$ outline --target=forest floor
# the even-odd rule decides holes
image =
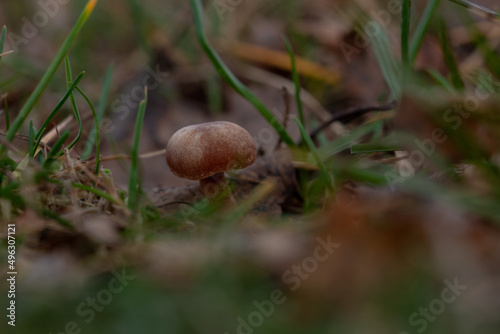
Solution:
[[[426,1],[326,0],[269,2],[216,0],[180,2],[149,0],[74,1],[0,2],[0,99],[0,241],[1,333],[368,333],[499,333],[500,325],[500,8],[496,1]],[[248,130],[257,147],[257,158],[253,166],[225,173],[237,204],[227,209],[222,198],[208,202],[196,182],[174,176],[165,162],[165,146],[172,135],[183,126],[221,120],[233,122]]]

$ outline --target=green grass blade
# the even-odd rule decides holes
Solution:
[[[458,67],[457,62],[453,53],[450,40],[447,31],[445,20],[441,18],[439,26],[439,35],[442,49],[445,61],[450,71],[451,76],[451,80],[453,84],[454,88],[460,91],[464,89],[465,87],[464,83],[461,77],[460,71]]]
[[[375,122],[370,124],[359,127],[347,135],[343,137],[337,139],[322,147],[318,149],[319,154],[323,162],[335,154],[340,152],[350,147],[352,143],[371,133],[376,130],[379,126],[377,122]]]
[[[292,47],[290,42],[285,35],[283,38],[288,53],[291,61],[291,65],[292,75],[293,80],[295,89],[295,96],[299,118],[300,122],[305,126],[305,119],[304,119],[302,103],[300,95],[300,89],[301,89],[299,80],[299,76],[296,67],[295,55]]]
[[[37,141],[35,147],[38,148],[44,132],[46,128],[51,121],[52,119],[55,115],[62,107],[70,96],[73,91],[77,86],[78,84],[82,79],[85,73],[86,72],[83,72],[79,74],[79,75],[68,89],[64,96],[63,97],[56,106],[45,121],[39,131],[35,137]]]
[[[92,151],[94,144],[96,145],[96,151],[97,151],[97,145],[99,145],[97,141],[99,137],[99,133],[96,133],[98,126],[101,122],[105,112],[110,89],[111,85],[114,66],[110,65],[107,70],[102,89],[101,95],[98,106],[97,115],[97,122],[94,126],[91,131],[83,153],[81,155],[81,159],[84,160],[88,159]],[[97,158],[99,158],[98,153],[96,152]]]
[[[42,165],[42,168],[46,168],[50,167],[53,161],[55,161],[56,157],[59,156],[63,145],[70,135],[70,134],[69,130],[65,130],[58,139],[57,139],[52,148],[49,152],[47,158]]]
[[[135,212],[137,208],[139,191],[139,177],[138,164],[139,146],[144,117],[146,109],[147,99],[147,89],[145,89],[145,95],[144,100],[141,101],[136,119],[131,157],[131,164],[129,181],[128,202],[128,208],[133,212]]]
[[[411,13],[411,0],[403,0],[402,14],[401,33],[401,55],[403,66],[404,71],[408,71],[410,66],[409,45],[410,35]]]
[[[96,167],[95,171],[96,175],[99,173],[100,161],[100,131],[99,126],[100,122],[99,121],[98,114],[95,109],[89,98],[87,96],[79,87],[75,87],[78,91],[86,101],[88,104],[93,114],[94,122],[95,135],[96,155]]]
[[[4,45],[5,42],[7,29],[5,25],[4,25],[1,32],[0,37],[0,55],[3,53]],[[0,57],[0,62],[2,58],[3,57],[1,55]]]
[[[293,140],[284,127],[261,101],[252,93],[248,89],[230,70],[225,64],[213,47],[209,43],[205,35],[204,28],[203,10],[200,0],[190,0],[197,37],[202,48],[205,53],[209,58],[221,77],[238,93],[250,102],[261,114],[276,131],[284,143],[291,147],[295,147],[296,145]]]
[[[294,84],[295,93],[295,97],[299,118],[300,123],[306,128],[305,119],[303,113],[303,109],[300,92],[301,88],[300,84],[299,77],[296,66],[295,54],[291,44],[287,37],[283,35],[283,39],[288,53],[290,58],[291,66],[292,77]],[[300,192],[304,200],[304,207],[307,208],[309,207],[309,198],[304,194],[307,194],[307,188],[309,183],[309,179],[307,171],[303,170],[299,170],[297,175],[300,188]],[[309,134],[306,129],[307,136],[310,138]],[[306,139],[302,139],[302,143],[304,143]]]
[[[326,185],[330,191],[333,191],[333,182],[323,161],[320,156],[318,151],[311,138],[304,127],[297,118],[293,118],[299,129],[302,136],[303,140],[307,145],[318,167]]]
[[[411,42],[409,52],[409,56],[410,64],[413,64],[417,55],[419,51],[425,35],[429,26],[434,13],[440,3],[440,0],[429,0],[425,9],[423,15],[418,24],[415,31],[414,36]]]
[[[454,94],[457,93],[455,89],[451,83],[443,76],[440,73],[433,69],[431,69],[426,72],[435,80],[436,83],[444,88],[449,91],[449,92]]]
[[[107,200],[111,203],[116,204],[120,204],[117,199],[113,197],[109,194],[101,190],[92,187],[77,183],[71,183],[72,187],[90,192],[98,196]]]
[[[10,141],[12,140],[30,113],[42,94],[58,68],[76,37],[88,19],[94,8],[98,0],[89,0],[86,6],[55,57],[35,89],[26,102],[20,111],[6,135],[6,139]],[[2,151],[4,151],[4,147],[2,147]]]
[[[68,150],[75,146],[79,140],[81,136],[82,132],[82,124],[80,114],[77,106],[76,103],[73,92],[71,92],[70,97],[70,101],[78,126],[78,132],[76,137],[70,144],[67,148]],[[73,80],[72,77],[71,65],[70,64],[69,57],[68,54],[65,58],[65,64],[67,84],[68,88],[70,88]]]
[[[341,171],[350,178],[350,179],[377,186],[385,185],[387,182],[385,175],[377,171],[374,171],[364,168],[349,166],[350,167]]]
[[[389,100],[399,99],[401,95],[401,83],[399,66],[394,55],[391,50],[389,40],[386,33],[381,26],[376,23],[379,29],[379,33],[375,34],[371,37],[373,47],[379,66],[391,92]]]

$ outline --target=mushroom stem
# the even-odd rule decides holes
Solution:
[[[230,188],[228,188],[228,182],[225,177],[224,172],[221,172],[200,180],[200,187],[203,194],[207,197],[210,202],[214,202],[218,197],[227,192],[226,196],[222,199],[223,205],[227,208],[231,208],[236,206],[236,202]]]

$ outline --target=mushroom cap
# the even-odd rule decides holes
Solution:
[[[179,129],[170,139],[167,145],[166,152],[166,161],[173,174],[179,177],[194,180],[201,180],[218,173],[227,171],[233,169],[242,169],[254,163],[256,156],[256,148],[253,140],[249,133],[243,128],[236,124],[224,121],[217,121],[206,123],[196,124]]]

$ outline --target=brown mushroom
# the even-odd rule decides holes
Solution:
[[[247,131],[238,125],[230,122],[222,121],[216,121],[188,126],[180,129],[169,140],[166,151],[166,161],[171,171],[178,177],[200,181],[201,191],[209,200],[213,200],[226,190],[228,184],[223,173],[233,169],[242,169],[254,163],[256,156],[256,149],[253,139]],[[235,201],[230,191],[228,197],[234,205]]]

